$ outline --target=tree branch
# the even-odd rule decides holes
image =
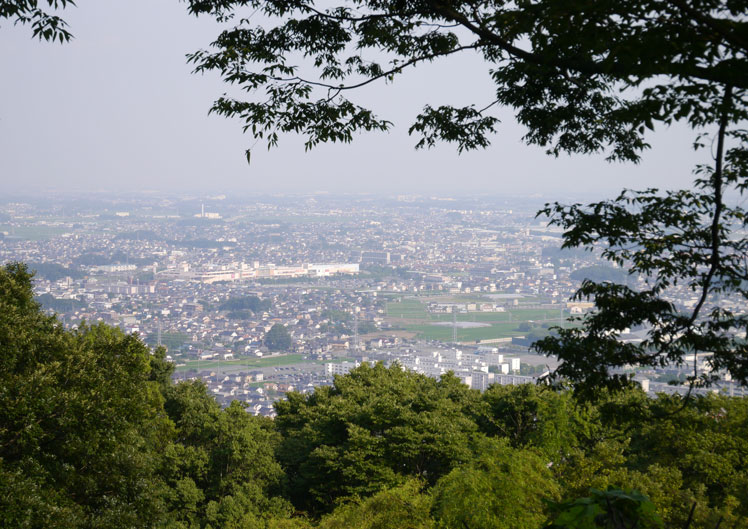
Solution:
[[[642,77],[650,77],[656,75],[666,75],[674,77],[691,77],[726,84],[740,88],[748,88],[748,80],[744,74],[726,66],[722,67],[722,63],[717,63],[713,68],[706,68],[693,65],[670,63],[668,68],[661,68],[637,71],[627,67],[622,67],[612,63],[605,64],[592,60],[560,58],[556,55],[543,55],[517,47],[486,27],[475,23],[453,8],[435,1],[428,1],[434,11],[448,19],[454,20],[489,44],[495,45],[513,57],[539,66],[556,68],[560,70],[570,70],[587,75],[607,75],[623,79]]]
[[[703,14],[690,6],[684,0],[667,0],[672,4],[682,11],[694,20],[697,21],[715,32],[726,41],[744,51],[748,50],[748,41],[739,34],[734,31],[729,30],[727,27],[731,22],[714,18]]]
[[[720,265],[721,258],[720,253],[721,240],[720,235],[720,222],[723,209],[723,175],[724,143],[728,119],[729,106],[731,102],[733,89],[731,85],[727,85],[723,96],[721,114],[719,127],[717,151],[715,163],[715,170],[712,176],[712,185],[714,189],[714,212],[711,225],[711,246],[710,267],[704,280],[700,297],[689,320],[689,326],[695,322],[708,296],[711,283]]]
[[[394,68],[376,75],[356,84],[350,85],[334,85],[317,81],[311,81],[297,76],[289,78],[271,78],[275,81],[282,82],[300,82],[312,86],[316,86],[325,88],[339,92],[345,90],[351,90],[359,88],[369,84],[377,80],[400,72],[404,69],[419,63],[425,61],[471,49],[476,49],[482,46],[479,40],[474,44],[456,47],[447,51],[439,52],[413,58]]]

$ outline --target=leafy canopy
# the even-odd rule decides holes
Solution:
[[[265,311],[269,309],[271,305],[269,299],[262,300],[256,296],[242,296],[244,297],[232,298],[227,300],[219,305],[219,310],[236,311],[248,310],[254,313]]]
[[[96,528],[187,527],[264,527],[267,518],[287,518],[291,510],[290,503],[278,494],[285,474],[274,456],[279,440],[270,420],[251,416],[237,401],[223,410],[200,382],[171,383],[173,364],[166,362],[163,347],[152,352],[134,335],[126,335],[118,329],[101,324],[92,326],[82,323],[76,331],[65,331],[55,317],[46,315],[33,298],[31,275],[23,264],[9,264],[0,268],[0,527]]]
[[[510,448],[505,441],[487,440],[480,444],[477,457],[471,464],[455,469],[439,481],[433,491],[434,499],[433,510],[441,528],[466,527],[474,529],[509,529],[540,528],[546,519],[544,500],[556,499],[560,492],[543,457],[530,450],[517,450]]]
[[[469,413],[477,395],[453,376],[445,376],[439,381],[404,370],[397,366],[387,369],[381,364],[371,367],[365,364],[345,376],[335,378],[334,386],[317,388],[313,394],[288,393],[287,400],[276,402],[277,417],[275,423],[283,438],[277,456],[287,472],[290,498],[297,506],[319,512],[328,510],[343,498],[369,495],[384,488],[400,485],[409,475],[431,484],[459,464],[471,459],[470,444],[477,428]]]
[[[67,24],[59,15],[55,14],[58,10],[63,10],[68,7],[77,5],[72,0],[19,0],[0,0],[0,23],[4,19],[12,21],[15,25],[31,25],[33,37],[52,42],[57,41],[61,43],[67,42],[72,38],[72,34],[68,31]],[[38,6],[48,4],[48,9]]]
[[[216,101],[212,111],[241,119],[252,134],[276,145],[280,133],[294,132],[306,135],[308,148],[325,141],[351,141],[353,132],[388,129],[392,124],[352,100],[356,89],[370,83],[391,81],[408,69],[452,54],[477,53],[486,61],[487,69],[497,88],[493,98],[463,107],[426,105],[409,131],[420,135],[419,147],[433,146],[436,141],[455,142],[460,150],[487,146],[498,122],[491,112],[497,104],[514,108],[518,121],[528,127],[527,142],[548,146],[552,152],[596,152],[608,146],[611,159],[633,160],[646,145],[643,129],[685,118],[694,124],[705,124],[722,95],[714,86],[729,85],[741,91],[748,87],[745,56],[747,44],[744,0],[651,0],[587,2],[501,2],[386,1],[344,0],[323,4],[302,0],[189,0],[189,9],[194,15],[207,14],[229,24],[209,49],[190,55],[197,72],[214,71],[252,96],[249,101],[225,96]]]
[[[655,511],[655,506],[645,497],[633,491],[610,490],[606,491],[591,489],[590,496],[552,505],[556,519],[546,528],[551,529],[624,529],[630,527],[640,527],[644,529],[660,529],[664,526]]]
[[[159,362],[137,338],[105,325],[82,325],[74,332],[64,331],[54,317],[43,314],[32,297],[31,276],[22,264],[10,264],[0,269],[0,525],[7,527],[80,527],[112,527],[148,526],[159,518],[163,483],[156,471],[159,465],[159,454],[170,442],[171,424],[160,411],[163,402],[159,389],[159,370],[150,367]]]
[[[277,323],[273,325],[269,331],[265,334],[264,342],[270,351],[279,351],[288,350],[291,348],[293,341],[291,335],[285,325]]]

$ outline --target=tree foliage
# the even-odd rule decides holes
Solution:
[[[596,312],[580,319],[580,326],[558,330],[558,336],[546,338],[535,347],[546,354],[558,354],[565,361],[555,375],[584,383],[579,386],[591,392],[600,387],[622,387],[628,383],[628,377],[612,370],[628,365],[653,366],[684,365],[686,354],[694,354],[691,383],[709,384],[723,371],[742,384],[748,383],[748,350],[741,334],[748,324],[747,315],[725,308],[725,302],[743,303],[748,296],[745,286],[748,275],[745,258],[748,240],[731,232],[744,230],[747,215],[740,206],[728,207],[723,196],[727,189],[742,195],[748,171],[743,132],[727,130],[733,119],[744,119],[743,101],[735,99],[732,86],[723,89],[724,96],[709,113],[704,109],[701,123],[708,124],[710,119],[719,120],[715,163],[713,167],[702,166],[695,190],[684,190],[664,196],[656,190],[637,192],[624,191],[617,199],[588,206],[549,206],[543,211],[566,230],[564,246],[580,246],[592,250],[599,248],[603,257],[643,277],[640,287],[585,280],[575,295],[576,299],[595,299]],[[622,330],[638,326],[650,329],[647,338],[638,344],[624,343],[618,339]],[[673,301],[673,291],[692,292],[696,301],[690,308]],[[695,353],[709,353],[709,371],[699,372]],[[725,148],[729,136],[742,142],[733,147]]]
[[[0,477],[3,527],[63,527],[86,526],[131,527],[151,523],[159,517],[161,483],[156,472],[159,452],[169,443],[170,424],[159,410],[162,398],[157,385],[150,380],[150,352],[138,339],[104,325],[81,325],[77,332],[65,332],[54,318],[43,314],[34,300],[28,271],[23,265],[11,264],[0,270],[0,390]]]
[[[574,500],[553,505],[554,513],[554,522],[547,526],[550,529],[626,529],[633,526],[645,529],[659,529],[663,527],[661,520],[655,511],[655,507],[648,498],[632,491],[611,490],[605,491],[591,489],[589,497],[579,498]]]
[[[518,387],[495,385],[488,388],[481,396],[482,407],[476,417],[477,422],[483,432],[488,435],[505,439],[515,448],[532,447],[554,459],[568,453],[570,448],[578,445],[580,432],[584,432],[590,420],[585,409],[572,403],[572,394],[556,392],[546,387],[527,384]]]
[[[262,525],[265,519],[286,514],[291,510],[288,502],[280,498],[270,498],[279,490],[284,473],[275,459],[274,451],[279,439],[267,419],[250,416],[237,401],[223,411],[200,382],[189,382],[167,387],[164,407],[175,426],[176,440],[165,454],[163,471],[170,486],[168,510],[176,520],[188,526],[207,523],[214,527],[238,527]]]
[[[532,527],[540,527],[547,518],[544,500],[556,499],[560,492],[543,457],[531,450],[513,450],[505,440],[491,440],[482,442],[475,460],[468,465],[457,468],[441,479],[434,489],[434,515],[438,522],[438,526],[443,528],[462,527],[473,529],[522,529]]]
[[[79,279],[83,277],[83,273],[79,270],[75,268],[68,268],[55,263],[45,262],[34,263],[27,263],[28,268],[34,271],[34,277],[39,277],[44,278],[50,281],[55,281],[69,277],[73,279]]]
[[[332,513],[322,518],[319,524],[319,529],[433,529],[434,521],[431,515],[431,498],[422,492],[422,484],[416,480],[411,478],[401,485],[379,492],[368,498],[343,504]]]
[[[265,334],[264,342],[270,351],[286,351],[291,348],[293,341],[289,332],[285,325],[278,323],[273,325],[269,331]]]
[[[355,89],[370,83],[391,81],[408,69],[453,54],[477,53],[484,59],[496,89],[493,100],[462,107],[426,105],[410,130],[421,135],[418,146],[431,146],[437,141],[456,142],[460,149],[485,147],[498,121],[489,111],[497,104],[515,108],[517,119],[529,128],[526,141],[548,146],[552,152],[596,152],[609,146],[612,159],[635,159],[646,144],[642,133],[656,122],[668,123],[684,118],[701,125],[723,96],[713,87],[727,84],[742,92],[748,85],[745,69],[745,2],[641,0],[622,2],[510,3],[485,1],[461,2],[339,1],[326,6],[304,1],[190,0],[188,9],[195,14],[208,14],[223,22],[234,21],[214,42],[211,51],[201,50],[190,56],[198,71],[218,71],[225,80],[258,97],[250,102],[226,97],[217,100],[213,111],[240,118],[254,135],[275,144],[281,132],[298,132],[306,135],[308,148],[322,141],[351,141],[353,131],[387,129],[391,124],[351,101]]]
[[[86,307],[86,303],[76,299],[55,298],[52,294],[46,293],[37,297],[36,300],[44,309],[60,313],[63,313],[67,311],[79,310]]]
[[[263,526],[268,518],[289,516],[290,504],[277,494],[285,473],[273,455],[279,438],[268,420],[250,416],[237,402],[223,411],[201,383],[171,384],[172,364],[166,362],[163,347],[151,352],[137,337],[105,325],[81,325],[77,331],[65,331],[55,317],[45,315],[33,298],[31,275],[24,265],[10,264],[0,269],[0,525],[4,527],[116,528],[169,527],[222,527]]]
[[[243,296],[245,297],[232,298],[224,302],[219,305],[219,310],[232,311],[241,311],[248,310],[254,313],[257,313],[269,310],[271,305],[270,300],[267,299],[263,300],[256,296]]]
[[[454,377],[445,377],[438,381],[394,367],[388,370],[381,365],[371,367],[364,365],[346,377],[336,377],[333,387],[321,387],[308,396],[290,392],[287,400],[277,403],[276,425],[284,438],[277,454],[287,472],[290,496],[296,505],[315,511],[330,510],[339,499],[367,495],[402,483],[406,476],[416,477],[432,484],[457,465],[470,459],[470,442],[477,425],[463,412],[476,397]]]
[[[0,0],[0,22],[4,19],[12,21],[15,25],[31,25],[33,37],[52,42],[57,41],[61,43],[69,41],[73,35],[68,31],[66,22],[55,12],[76,5],[73,0],[16,0]],[[47,3],[47,9],[38,5]]]

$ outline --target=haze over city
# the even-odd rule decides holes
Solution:
[[[64,13],[75,38],[64,46],[30,39],[27,28],[4,23],[0,32],[0,176],[2,192],[171,190],[178,191],[264,193],[315,192],[353,192],[447,194],[539,194],[549,199],[578,194],[601,198],[618,192],[622,188],[681,188],[690,185],[694,163],[710,161],[688,149],[694,134],[680,125],[656,131],[640,165],[605,162],[602,155],[549,157],[542,148],[527,146],[520,139],[527,130],[517,125],[510,110],[501,110],[498,131],[487,150],[458,155],[454,146],[442,144],[431,150],[414,151],[417,138],[408,136],[407,129],[424,104],[490,102],[493,93],[485,62],[468,52],[436,63],[420,66],[392,84],[377,81],[353,97],[395,123],[392,132],[357,135],[353,144],[323,144],[305,154],[301,138],[282,135],[279,147],[267,151],[264,144],[241,132],[241,123],[206,114],[214,99],[228,90],[214,75],[192,75],[184,55],[212,43],[220,27],[209,19],[190,18],[181,2],[102,0],[82,3]],[[243,151],[254,145],[251,165],[247,164]]]

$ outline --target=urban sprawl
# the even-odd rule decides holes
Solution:
[[[103,322],[139,336],[152,347],[164,346],[175,367],[174,378],[203,380],[221,404],[240,399],[251,413],[273,415],[273,403],[290,391],[308,392],[365,362],[381,362],[437,377],[451,372],[473,388],[483,390],[490,385],[535,382],[558,365],[555,359],[532,354],[532,343],[595,308],[590,300],[569,301],[583,279],[625,282],[634,286],[642,280],[600,259],[595,252],[561,249],[561,232],[534,216],[543,203],[533,199],[452,199],[412,196],[391,197],[319,195],[251,198],[142,195],[118,197],[14,199],[0,204],[0,261],[22,261],[35,271],[35,291],[39,302],[69,328]],[[703,369],[706,355],[686,357],[687,365],[650,369],[629,366],[646,392],[683,392],[694,362]],[[685,310],[697,303],[697,295],[685,286],[675,286],[669,300]],[[648,329],[626,329],[618,339],[641,342]],[[724,378],[713,390],[740,394],[744,391]],[[728,299],[719,303],[738,314],[746,308]]]

